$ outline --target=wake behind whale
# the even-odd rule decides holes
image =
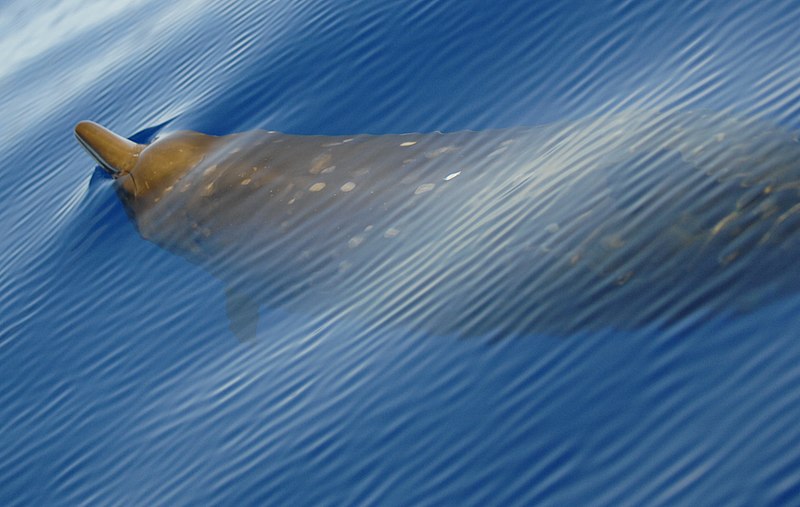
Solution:
[[[567,123],[492,131],[393,135],[303,136],[257,131],[214,137],[195,132],[176,132],[145,146],[130,142],[91,122],[81,122],[74,130],[79,141],[115,180],[118,194],[143,237],[204,267],[226,284],[231,328],[241,340],[255,337],[260,306],[285,306],[296,311],[345,313],[375,326],[396,325],[456,336],[482,335],[499,338],[539,332],[565,336],[580,330],[637,328],[648,325],[667,326],[696,313],[735,314],[752,310],[794,290],[800,281],[796,260],[800,251],[800,146],[797,135],[767,123],[720,114],[693,112],[625,112]]]

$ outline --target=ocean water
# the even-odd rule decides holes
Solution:
[[[690,178],[695,169],[736,181],[718,195],[733,202],[731,219],[688,243],[704,259],[710,250],[698,245],[752,208],[738,196],[738,175],[773,169],[784,179],[746,183],[775,198],[786,224],[793,224],[800,100],[800,3],[789,1],[730,2],[518,1],[335,2],[330,0],[238,3],[199,1],[109,3],[85,0],[42,2],[11,0],[0,6],[0,365],[0,505],[800,505],[800,296],[796,228],[753,250],[709,246],[720,265],[734,259],[735,269],[682,279],[675,256],[662,264],[652,254],[662,231],[687,230],[716,216],[702,205],[710,195]],[[304,305],[292,305],[280,287],[266,289],[256,338],[242,343],[228,325],[225,282],[208,269],[143,238],[115,195],[114,184],[76,143],[72,128],[88,118],[142,143],[185,129],[220,135],[262,128],[297,135],[343,136],[472,131],[485,132],[522,126],[547,129],[550,149],[517,158],[486,193],[476,193],[471,205],[484,212],[450,230],[435,220],[441,209],[423,202],[415,239],[474,248],[458,265],[466,276],[425,279],[427,260],[413,242],[372,262],[391,262],[391,272],[362,269],[358,282],[326,295],[300,291]],[[531,275],[510,290],[512,274],[478,276],[489,258],[504,266],[505,234],[557,232],[553,220],[600,195],[592,228],[638,239],[648,286],[607,299],[595,277]],[[436,297],[462,300],[470,320],[438,328]],[[706,132],[717,142],[708,157],[694,136],[686,149],[667,133],[676,128]],[[616,143],[616,132],[662,143],[640,156]],[[534,205],[518,204],[507,191],[539,181]],[[561,225],[565,244],[582,239]],[[308,227],[293,240],[314,242]],[[665,145],[682,157],[662,156]]]

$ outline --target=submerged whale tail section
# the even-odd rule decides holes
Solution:
[[[82,121],[75,126],[74,133],[80,143],[105,171],[115,177],[129,173],[134,167],[141,152],[145,146],[133,142],[118,135],[96,123],[88,121]]]

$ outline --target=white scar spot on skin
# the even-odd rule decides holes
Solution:
[[[449,181],[455,178],[461,174],[461,171],[457,171],[448,175],[444,178],[444,181]]]
[[[246,178],[242,180],[240,184],[243,185],[247,185],[252,182],[251,178]]]
[[[342,141],[343,144],[346,143],[350,142],[354,140],[353,138],[349,138]]]
[[[309,187],[309,191],[314,192],[318,192],[322,190],[326,187],[326,184],[322,182],[319,182],[315,183]]]
[[[404,142],[399,145],[402,147],[408,147],[417,144],[417,142],[415,141],[411,141],[407,142]]]
[[[369,225],[365,227],[364,231],[367,232],[371,231],[374,227],[373,225]]]
[[[341,192],[349,192],[353,190],[356,186],[355,183],[351,182],[347,182],[340,187]]]
[[[212,182],[207,185],[206,185],[200,195],[206,197],[212,195],[214,192],[214,182]]]
[[[237,147],[233,149],[230,153],[235,154],[233,153],[237,153],[241,151],[241,148],[239,147]]]
[[[545,231],[551,234],[558,232],[560,228],[558,224],[554,223],[552,223],[545,228]]]
[[[456,151],[458,147],[450,145],[443,147],[430,151],[425,154],[426,158],[431,159],[436,158],[444,154]]]
[[[320,146],[325,147],[331,147],[338,146],[344,143],[340,142],[331,142],[329,143],[325,143]]]
[[[330,163],[333,157],[329,154],[323,154],[313,158],[311,166],[308,171],[312,174],[319,174],[325,169],[330,166]]]
[[[326,168],[321,171],[322,174],[327,174],[333,172],[336,168],[336,166],[334,165]]]
[[[385,231],[383,236],[386,238],[393,238],[397,236],[400,232],[398,229],[394,228],[390,228]]]
[[[719,133],[715,135],[714,138],[717,142],[722,142],[725,138],[725,133]]]
[[[406,176],[401,179],[401,184],[404,185],[409,185],[416,182],[418,179],[418,175],[412,172],[412,173],[407,174]]]
[[[720,232],[729,224],[737,219],[740,215],[740,212],[735,211],[730,214],[718,222],[710,231],[712,236],[716,235]]]
[[[433,190],[435,188],[435,184],[430,183],[426,183],[419,186],[417,188],[414,192],[415,195],[419,195]]]
[[[498,149],[493,151],[486,156],[488,157],[493,157],[502,153],[506,151],[507,149],[507,147],[503,146],[505,147],[498,148]]]
[[[355,248],[359,246],[363,243],[365,239],[364,236],[358,235],[360,236],[355,236],[351,238],[348,242],[348,247],[351,248]]]
[[[625,245],[625,241],[621,237],[621,236],[617,234],[613,234],[605,237],[602,241],[605,246],[612,249],[618,249]]]
[[[174,187],[172,185],[168,187],[164,190],[164,192],[165,194],[170,192],[172,191]]]
[[[203,175],[203,176],[207,176],[214,172],[217,168],[217,165],[215,164],[208,167],[208,168],[204,170]]]
[[[629,281],[635,273],[633,272],[635,271],[628,271],[616,279],[615,282],[618,285],[623,285]]]

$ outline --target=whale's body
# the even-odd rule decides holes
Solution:
[[[234,331],[244,339],[255,335],[259,306],[277,304],[312,311],[341,310],[370,320],[377,326],[394,324],[460,336],[488,333],[498,337],[536,332],[564,335],[579,329],[627,328],[668,323],[702,311],[739,313],[765,303],[797,287],[800,219],[800,148],[796,135],[760,122],[750,122],[724,115],[685,112],[668,114],[637,112],[547,126],[493,131],[369,136],[295,136],[262,130],[220,137],[180,131],[144,147],[125,140],[94,124],[82,123],[75,130],[80,141],[117,180],[118,193],[142,236],[205,267],[228,286],[228,311]]]

